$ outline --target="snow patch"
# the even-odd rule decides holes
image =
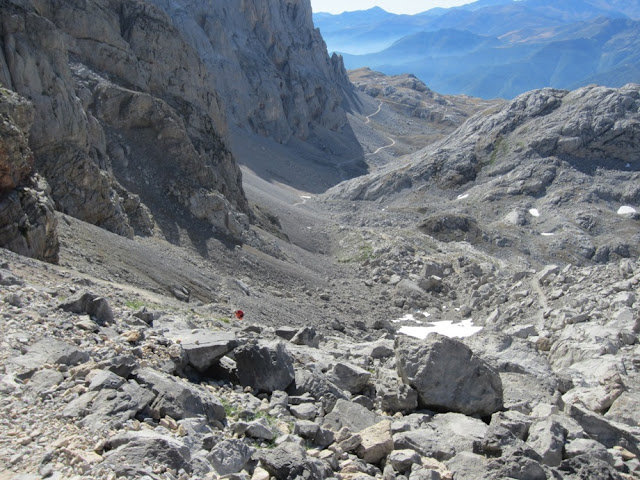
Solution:
[[[618,211],[618,215],[633,214],[637,213],[636,209],[634,207],[628,206],[621,206]]]
[[[472,319],[469,319],[456,323],[452,321],[440,321],[431,323],[429,326],[404,326],[400,328],[399,332],[420,339],[425,339],[429,333],[438,333],[450,337],[456,337],[460,338],[464,337],[468,337],[482,330],[482,327],[474,326]]]
[[[540,215],[540,214],[539,210],[533,208],[529,210],[529,213],[534,217],[539,217]]]
[[[460,195],[456,198],[459,200],[465,199],[469,197],[469,194],[463,194],[461,195]]]
[[[546,237],[555,236],[555,233],[541,233],[542,236],[548,236]]]

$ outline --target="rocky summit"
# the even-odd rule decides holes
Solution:
[[[0,480],[77,479],[418,480],[537,479],[640,479],[640,85],[533,90],[508,101],[439,95],[411,74],[389,76],[367,69],[345,72],[340,56],[329,56],[320,32],[313,27],[310,1],[100,0],[0,0],[0,465]]]

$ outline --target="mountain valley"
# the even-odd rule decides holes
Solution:
[[[0,0],[0,343],[0,480],[53,479],[411,479],[640,479],[640,84],[533,90],[506,101],[447,94],[412,74],[386,75],[371,67],[346,71],[339,56],[331,56],[313,23],[309,0],[265,1],[143,0]],[[403,334],[445,323],[474,326],[477,333],[459,339],[436,334],[420,339]],[[506,1],[478,2],[503,7]]]

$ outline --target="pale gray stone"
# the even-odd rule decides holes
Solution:
[[[502,385],[498,373],[461,342],[441,335],[431,334],[422,342],[406,337],[397,337],[396,342],[396,351],[398,372],[403,381],[417,390],[419,405],[425,408],[434,408],[440,410],[456,411],[467,414],[489,415],[500,409],[503,403]]]

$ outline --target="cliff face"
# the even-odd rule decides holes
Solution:
[[[48,194],[48,185],[34,170],[34,158],[28,143],[28,132],[34,120],[34,110],[31,104],[16,94],[0,88],[0,220],[0,245],[20,254],[56,263],[58,259],[59,244],[56,230],[57,222],[52,201]]]
[[[314,128],[323,128],[338,132],[347,122],[342,106],[344,95],[342,90],[351,88],[340,57],[328,57],[325,44],[318,30],[313,29],[311,6],[309,0],[223,0],[212,2],[205,0],[151,0],[169,14],[190,44],[197,50],[213,76],[217,90],[223,99],[229,119],[238,125],[262,135],[272,137],[283,143],[293,136],[306,140],[313,137]]]
[[[1,0],[0,5],[0,84],[29,100],[36,109],[29,139],[37,170],[49,181],[57,210],[125,236],[173,230],[178,218],[194,217],[209,223],[216,231],[241,239],[251,214],[242,187],[240,171],[226,145],[227,116],[239,126],[284,142],[293,136],[303,139],[312,138],[314,127],[338,132],[346,123],[341,90],[350,86],[340,59],[327,57],[326,47],[318,31],[313,29],[309,0],[284,1],[126,0]]]
[[[247,223],[248,205],[242,189],[240,172],[225,144],[226,122],[212,79],[197,53],[182,38],[165,13],[146,2],[112,0],[74,1],[43,0],[35,2],[14,0],[0,2],[0,83],[31,101],[35,109],[35,120],[31,129],[30,145],[35,157],[36,168],[50,183],[56,206],[59,210],[122,235],[152,234],[162,212],[202,219],[224,233],[240,237]]]

